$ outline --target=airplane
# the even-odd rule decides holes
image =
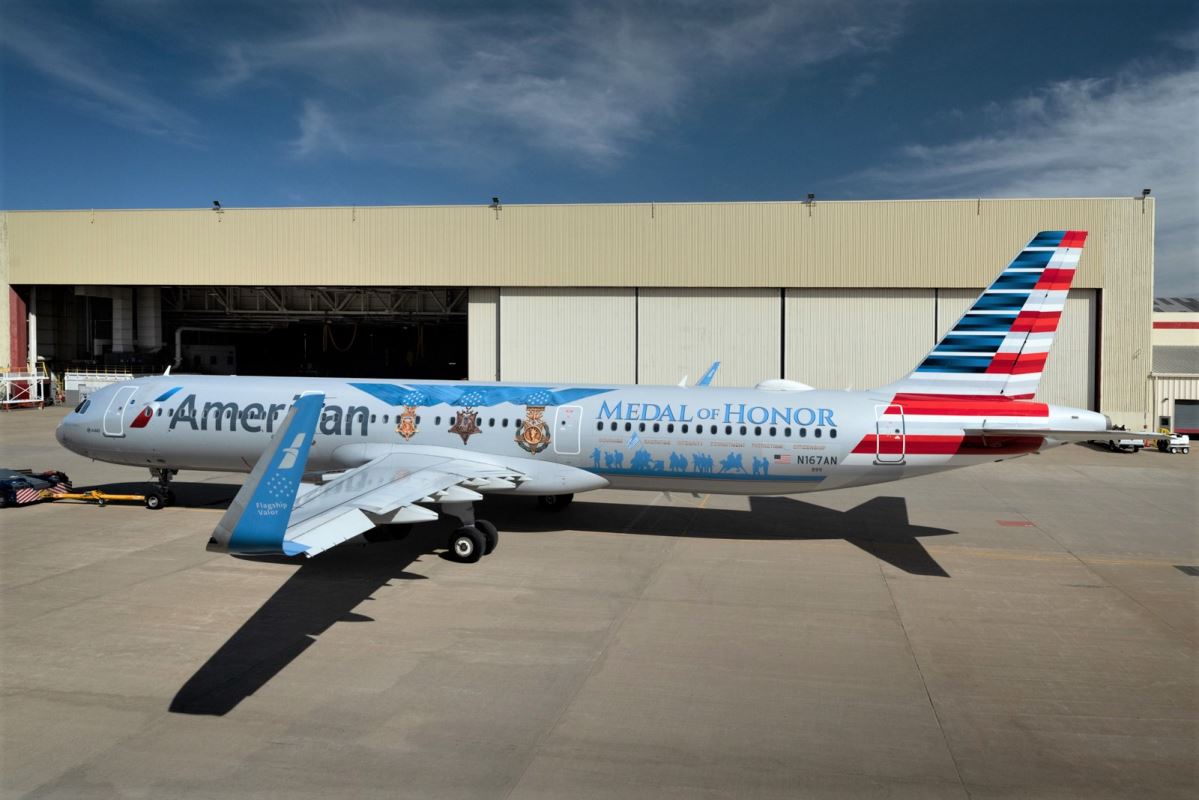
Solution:
[[[349,540],[369,540],[377,526],[434,521],[443,513],[462,523],[449,538],[448,555],[470,564],[496,549],[499,534],[492,522],[474,517],[474,504],[490,493],[533,495],[547,509],[563,509],[577,493],[605,488],[763,495],[821,491],[880,483],[1031,454],[1070,441],[1113,438],[1110,419],[1101,413],[1039,402],[1034,397],[1087,235],[1085,231],[1038,232],[907,377],[877,389],[828,391],[785,379],[768,379],[749,389],[710,386],[717,362],[695,387],[185,375],[167,374],[118,383],[90,394],[56,429],[57,440],[71,451],[96,460],[149,468],[158,488],[146,497],[150,508],[171,502],[170,479],[183,469],[250,473],[208,541],[208,550],[244,555],[314,556]]]

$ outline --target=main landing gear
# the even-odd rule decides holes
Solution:
[[[473,503],[443,503],[442,508],[445,513],[457,517],[464,524],[451,535],[448,545],[448,555],[452,560],[462,563],[476,563],[485,555],[490,555],[498,545],[498,531],[495,525],[485,519],[474,519]]]
[[[175,498],[169,484],[173,476],[177,474],[178,470],[162,468],[150,468],[151,475],[156,481],[156,487],[144,495],[144,504],[148,510],[157,510],[174,503]]]

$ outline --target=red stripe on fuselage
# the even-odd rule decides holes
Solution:
[[[880,444],[876,435],[870,433],[858,443],[852,452],[856,454],[872,454],[897,455],[903,452],[909,455],[980,455],[985,456],[1014,455],[1034,452],[1041,446],[1043,439],[1038,437],[966,436],[962,434],[950,435],[907,435],[901,443],[900,437],[891,435],[885,436]]]
[[[1048,408],[1046,404],[989,395],[960,395],[896,393],[886,413],[898,413],[901,405],[905,416],[1000,417],[1048,417]]]

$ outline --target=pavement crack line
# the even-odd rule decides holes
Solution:
[[[894,593],[884,567],[880,562],[879,570],[890,599],[896,620],[904,636],[904,640],[909,654],[920,678],[925,694],[943,740],[945,748],[953,766],[959,783],[966,798],[970,798],[971,794],[963,778],[960,766],[954,753],[942,720],[933,699],[910,637],[898,608]]]

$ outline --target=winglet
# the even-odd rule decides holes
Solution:
[[[295,555],[285,551],[283,540],[325,398],[323,392],[302,393],[295,401],[281,425],[215,529],[206,549],[233,553],[261,555],[278,554]]]
[[[696,384],[696,386],[709,386],[711,383],[721,363],[720,361],[714,361],[710,367]]]

